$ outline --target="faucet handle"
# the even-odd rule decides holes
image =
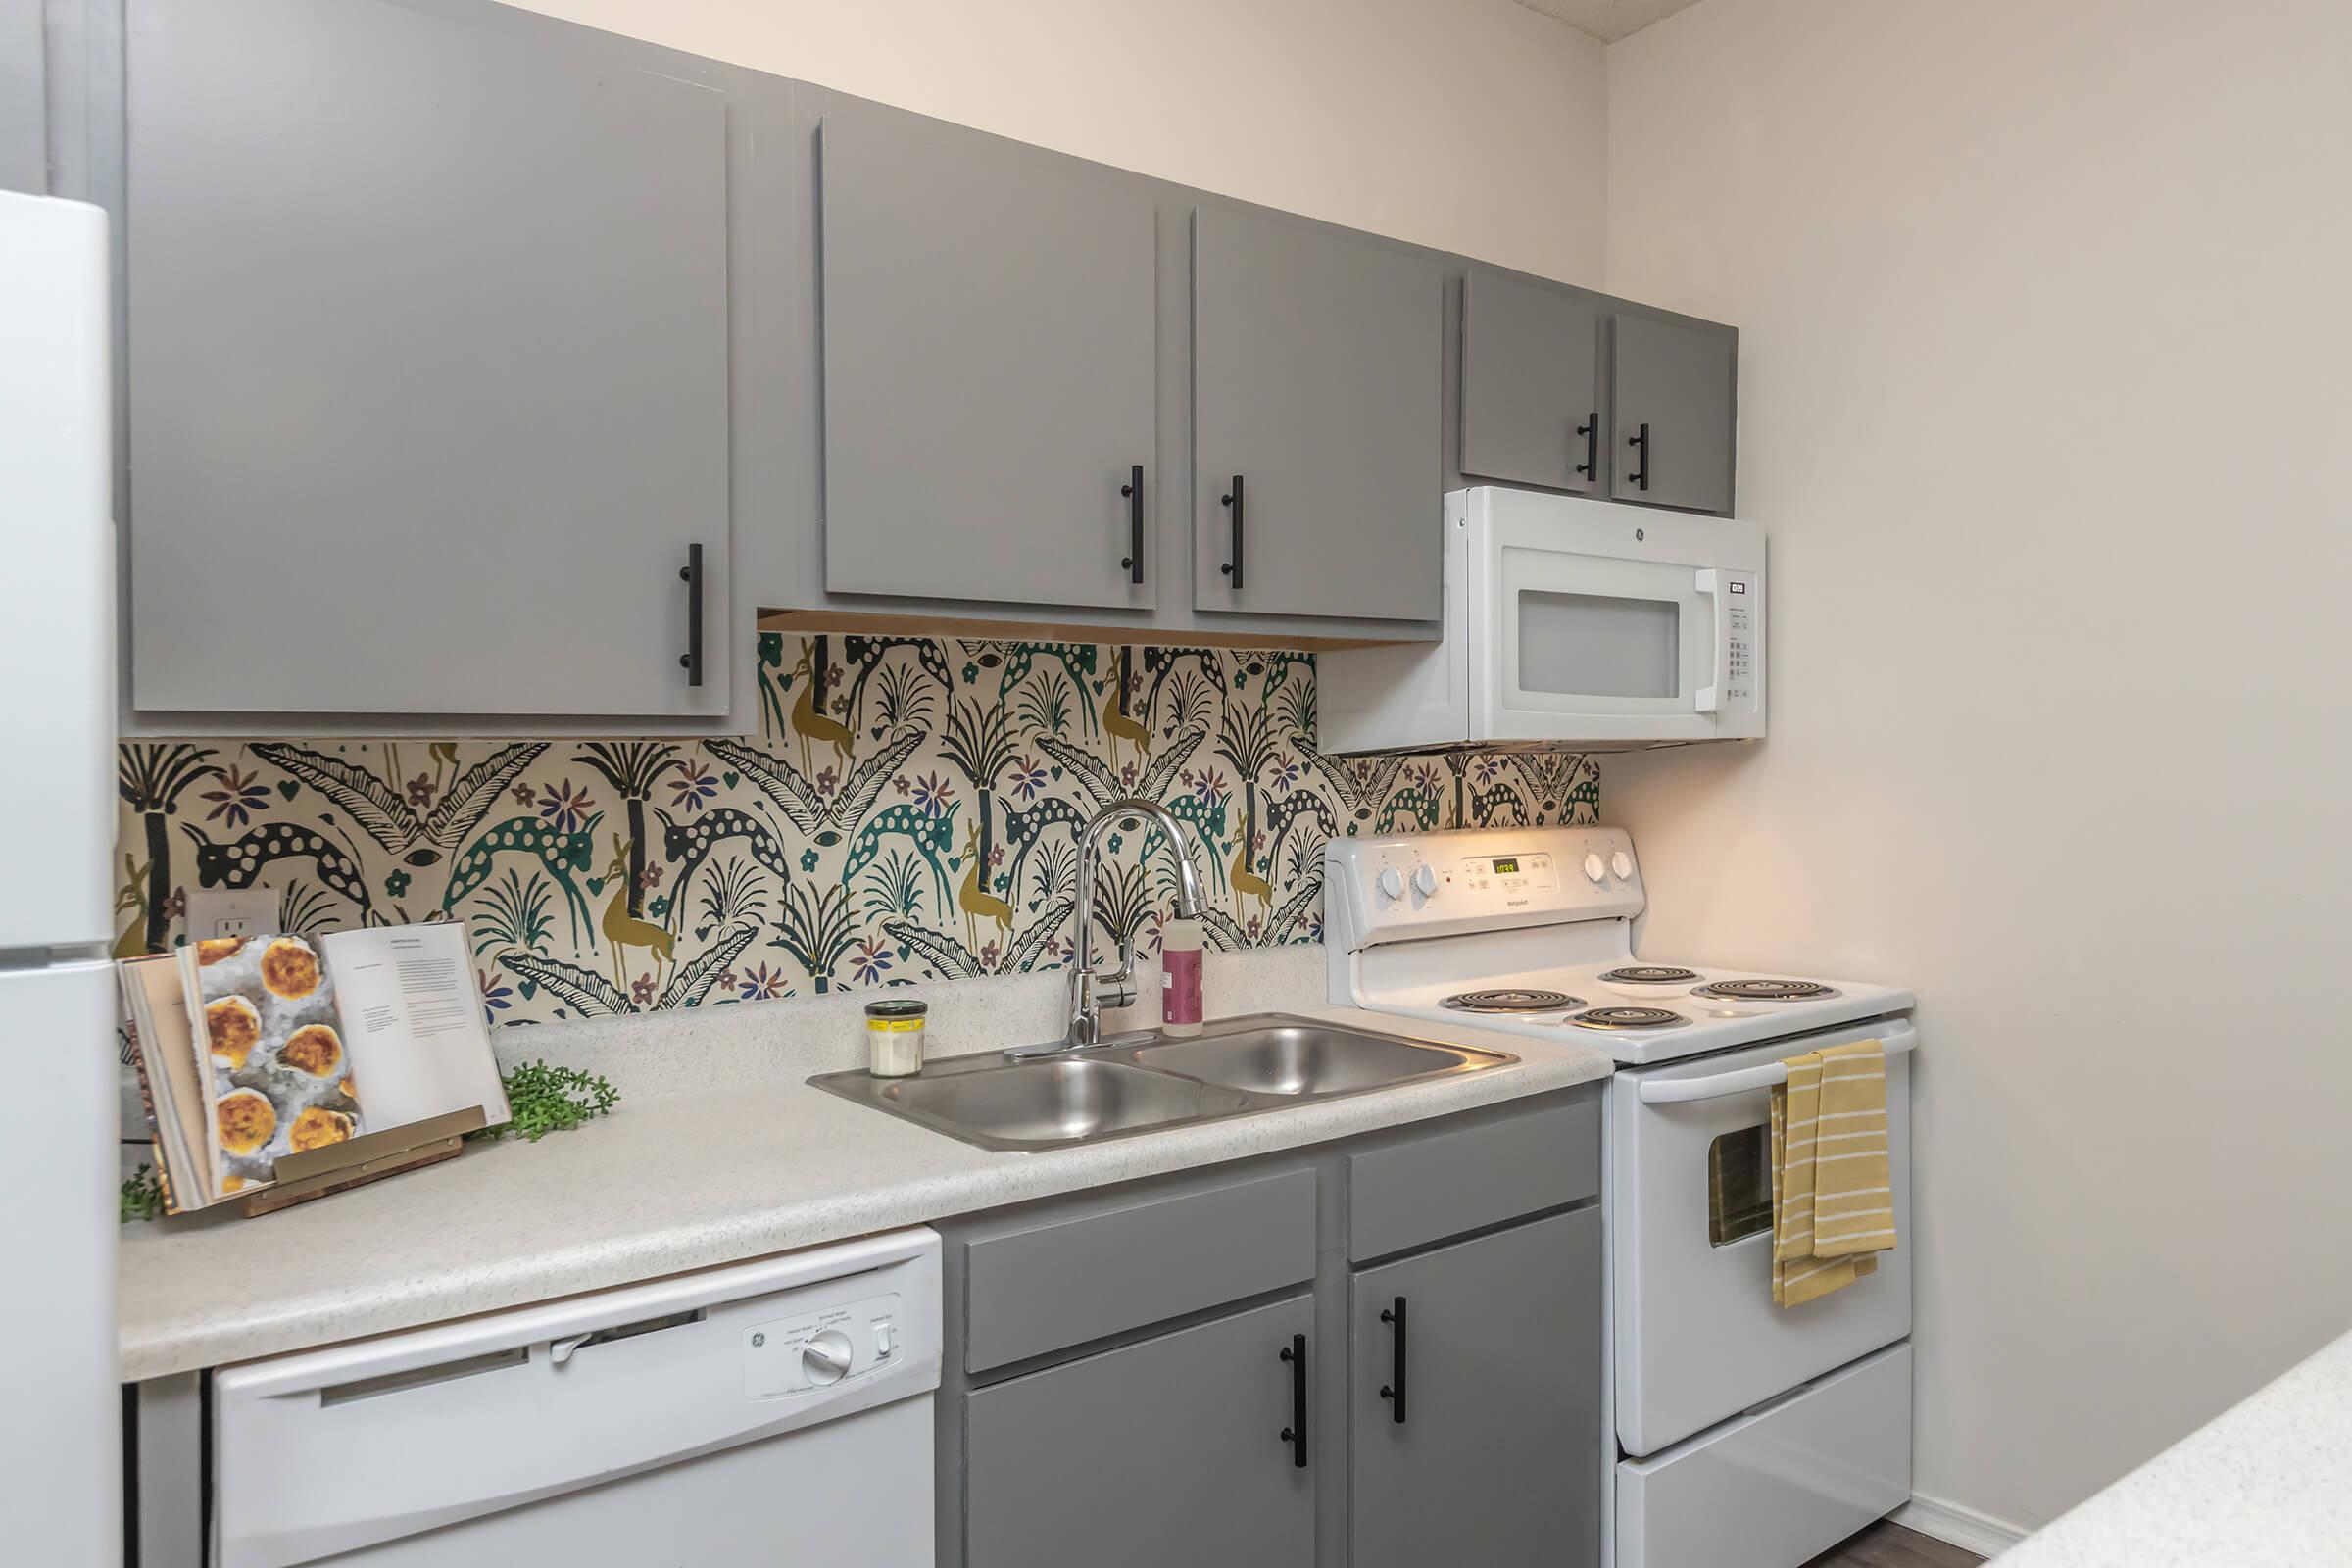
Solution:
[[[1087,977],[1086,993],[1095,1006],[1116,1008],[1134,1005],[1139,993],[1133,977],[1138,956],[1135,940],[1131,934],[1120,946],[1119,962],[1115,969],[1091,971]]]

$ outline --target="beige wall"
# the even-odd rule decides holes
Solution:
[[[2025,1525],[2045,1520],[2352,1324],[2352,868],[2343,805],[2352,698],[2352,9],[2335,0],[2215,6],[2177,0],[1709,0],[1612,48],[1609,287],[1742,326],[1742,509],[1773,532],[1772,739],[1762,747],[1608,761],[1606,810],[1640,837],[1656,905],[1648,951],[1910,982],[1921,992],[1918,1490]]]
[[[1605,110],[1603,49],[1595,39],[1507,0],[526,0],[527,8],[802,79],[1183,183],[1576,281],[1596,283],[1602,262]]]

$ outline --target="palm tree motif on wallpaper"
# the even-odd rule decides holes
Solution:
[[[645,848],[649,840],[645,809],[662,779],[672,771],[684,771],[685,764],[680,746],[662,742],[588,742],[572,760],[595,770],[623,801],[626,820],[628,863],[624,889],[627,914],[633,919],[643,915],[647,885]]]
[[[159,744],[122,746],[118,760],[118,791],[141,820],[146,860],[137,864],[125,856],[124,880],[114,904],[118,912],[128,912],[132,917],[113,947],[117,957],[164,951],[172,913],[173,888],[168,819],[177,813],[179,798],[195,783],[219,774],[210,761],[216,751],[187,744]]]
[[[1249,900],[1255,898],[1267,922],[1271,920],[1271,883],[1256,871],[1258,780],[1273,764],[1277,750],[1269,709],[1264,705],[1248,708],[1230,703],[1225,706],[1215,752],[1233,767],[1242,787],[1242,815],[1228,879],[1236,898],[1237,919],[1246,918]]]

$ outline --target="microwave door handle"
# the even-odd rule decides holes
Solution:
[[[1694,710],[1701,713],[1714,713],[1720,710],[1722,693],[1728,670],[1728,655],[1724,611],[1718,571],[1713,568],[1699,568],[1695,574],[1695,592],[1709,601],[1712,616],[1710,680],[1696,689],[1694,696]]]

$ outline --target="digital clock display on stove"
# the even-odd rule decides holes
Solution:
[[[1495,858],[1493,862],[1494,871],[1498,874],[1507,875],[1518,874],[1520,867],[1517,858]]]

